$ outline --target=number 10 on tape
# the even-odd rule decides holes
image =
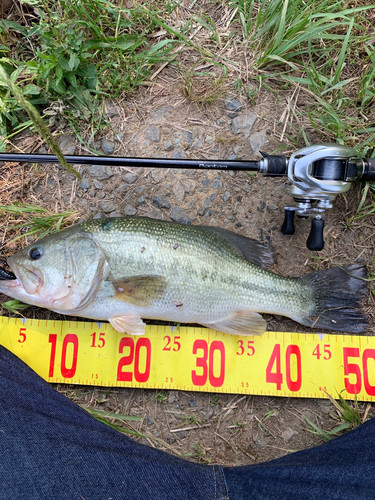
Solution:
[[[261,337],[252,336],[246,337],[232,336],[204,328],[159,326],[149,325],[144,336],[130,336],[118,333],[108,323],[8,319],[0,316],[0,344],[9,349],[49,382],[105,386],[150,388],[300,397],[326,397],[324,390],[336,398],[339,392],[344,398],[370,401],[375,400],[375,338],[371,337],[275,332],[267,332]]]

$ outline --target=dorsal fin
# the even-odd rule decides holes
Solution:
[[[271,249],[263,245],[258,241],[222,228],[207,226],[204,228],[216,233],[230,242],[240,256],[246,260],[262,268],[270,268],[273,264],[273,254]]]

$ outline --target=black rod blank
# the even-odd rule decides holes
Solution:
[[[101,156],[67,155],[65,158],[68,164],[94,165],[113,166],[144,167],[157,168],[175,168],[192,169],[215,170],[231,170],[254,171],[259,171],[259,161],[217,160],[203,160],[152,158],[118,157],[115,156],[111,157]],[[0,156],[0,161],[9,162],[44,163],[60,163],[56,156],[48,154],[30,154],[2,153]]]

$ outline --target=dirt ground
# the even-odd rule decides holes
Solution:
[[[311,252],[305,247],[310,228],[309,221],[298,219],[294,236],[283,236],[280,231],[284,216],[284,207],[294,203],[287,191],[285,178],[270,178],[239,172],[180,170],[173,168],[155,169],[78,167],[83,179],[78,180],[57,165],[7,165],[2,166],[0,188],[0,205],[21,200],[58,211],[77,210],[77,218],[133,215],[219,226],[262,241],[273,249],[275,262],[272,271],[285,276],[299,276],[315,270],[363,262],[374,274],[375,262],[374,239],[375,219],[368,217],[359,221],[353,221],[361,195],[361,187],[356,184],[346,196],[340,196],[326,215],[325,248],[320,252]],[[128,428],[140,432],[143,436],[134,439],[197,462],[228,465],[250,464],[267,460],[320,444],[322,439],[306,430],[305,416],[325,431],[338,426],[336,409],[328,400],[321,400],[147,390],[81,387],[60,385],[56,388],[74,401],[87,407],[140,416],[142,421],[123,424]],[[182,95],[173,70],[168,68],[154,80],[154,85],[121,102],[106,101],[106,113],[111,125],[101,137],[95,137],[93,148],[110,151],[115,155],[170,158],[243,159],[259,158],[256,141],[262,150],[271,153],[280,149],[287,157],[297,148],[287,137],[284,130],[289,94],[275,96],[271,93],[263,92],[253,107],[248,100],[229,94],[210,105],[194,104]],[[53,129],[65,153],[87,154],[87,148],[83,147],[59,121],[57,115]],[[267,316],[267,329],[274,331],[312,331],[284,318]],[[44,146],[38,138],[25,135],[18,139],[17,146],[24,152],[44,152]],[[256,120],[249,137],[249,126],[233,133],[235,115],[249,118],[249,110],[256,114]],[[369,336],[375,334],[374,297],[369,290],[363,305],[370,316]],[[374,406],[359,402],[360,415],[375,416]],[[8,240],[10,221],[5,219],[2,229],[3,244]],[[27,317],[46,314],[35,307],[24,312]],[[241,109],[233,110],[228,102],[232,97],[241,104]],[[307,131],[311,140],[319,143],[319,136],[312,129]],[[5,248],[8,253],[14,250],[18,242]],[[85,141],[89,139],[90,131],[86,131]]]

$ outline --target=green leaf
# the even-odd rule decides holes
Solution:
[[[39,95],[41,92],[41,88],[33,84],[28,84],[24,87],[23,87],[22,91],[24,95]]]
[[[79,67],[80,61],[79,57],[75,54],[71,54],[71,56],[69,60],[69,68],[72,72],[73,71],[77,68]]]

